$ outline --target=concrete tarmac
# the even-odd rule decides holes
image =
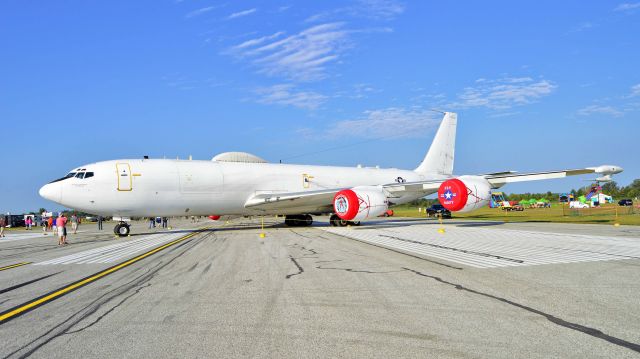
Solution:
[[[82,225],[79,234],[69,236],[70,245],[61,248],[51,236],[23,236],[13,231],[0,241],[0,316],[6,316],[0,323],[0,357],[66,358],[71,357],[140,357],[167,358],[238,357],[292,357],[299,358],[354,357],[531,358],[640,357],[640,260],[635,258],[508,267],[476,268],[445,260],[402,253],[331,232],[322,227],[289,228],[270,217],[262,240],[259,220],[239,219],[227,225],[205,222],[173,221],[174,232],[146,228],[146,223],[134,224],[131,238],[114,239],[110,223],[99,233],[93,224]],[[521,230],[549,233],[593,233],[589,226],[488,224],[482,230]],[[640,231],[633,227],[597,226],[598,235],[640,240]],[[396,219],[384,231],[411,226],[427,231],[438,224],[428,220]],[[470,222],[454,221],[448,223],[452,231],[459,227],[468,230]],[[316,218],[325,227],[326,218]],[[374,225],[385,227],[386,220]]]

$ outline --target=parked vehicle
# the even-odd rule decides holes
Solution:
[[[573,201],[569,203],[569,208],[581,209],[584,208],[590,208],[589,204],[580,202],[581,201]]]
[[[433,217],[442,216],[442,218],[451,218],[451,212],[440,204],[434,204],[426,209],[427,218],[428,217]]]
[[[623,199],[618,202],[619,206],[631,206],[633,205],[633,201],[630,199]]]
[[[379,216],[377,217],[389,217],[394,215],[394,211],[392,209],[388,209],[386,212]]]
[[[511,205],[507,200],[503,205],[501,208],[506,211],[524,211],[524,207],[523,206],[519,204],[515,204]]]
[[[25,227],[25,217],[22,215],[4,215],[5,219],[6,227],[10,228],[21,227]]]

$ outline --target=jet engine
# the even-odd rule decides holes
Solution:
[[[370,218],[374,218],[385,213],[389,205],[386,194],[381,186],[360,186],[340,191],[334,197],[333,205],[336,215],[343,220],[350,221],[360,221]]]
[[[485,178],[477,176],[462,176],[457,178],[446,180],[440,186],[438,192],[438,201],[448,210],[454,212],[467,212],[475,210],[487,205],[490,201],[491,197],[491,185]]]

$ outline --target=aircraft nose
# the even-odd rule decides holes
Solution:
[[[49,183],[40,188],[39,193],[40,196],[48,200],[56,202],[60,202],[61,198],[61,187],[59,184],[55,183]]]

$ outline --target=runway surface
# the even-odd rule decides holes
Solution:
[[[630,227],[546,224],[504,224],[488,222],[446,221],[443,234],[435,221],[408,219],[380,220],[362,227],[334,228],[324,225],[326,218],[318,218],[323,222],[311,228],[287,228],[274,218],[267,221],[264,240],[257,220],[241,219],[228,225],[174,221],[175,230],[146,229],[145,223],[135,224],[131,238],[115,239],[109,225],[100,233],[93,224],[83,225],[67,246],[59,247],[51,235],[11,231],[0,244],[0,357],[60,358],[65,357],[319,357],[374,357],[529,358],[640,357],[640,228]]]
[[[412,254],[441,259],[471,267],[484,268],[549,264],[630,259],[640,259],[640,238],[626,238],[613,235],[596,235],[561,233],[549,233],[527,230],[504,229],[489,223],[462,223],[458,225],[443,224],[439,225],[407,225],[406,221],[386,221],[381,226],[345,227],[326,227],[327,231],[372,244]]]

